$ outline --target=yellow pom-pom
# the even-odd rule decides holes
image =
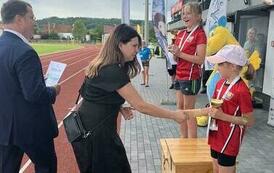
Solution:
[[[251,66],[253,66],[255,71],[259,69],[260,68],[261,60],[259,52],[256,50],[251,54],[251,56],[249,58],[249,63],[253,65]]]
[[[197,125],[203,127],[207,126],[208,122],[208,116],[198,116],[200,117],[196,117],[197,123]]]

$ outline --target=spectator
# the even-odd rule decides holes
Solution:
[[[151,58],[151,55],[150,50],[147,46],[145,42],[144,40],[142,43],[142,47],[138,53],[141,59],[143,68],[145,69],[142,71],[143,83],[141,83],[141,85],[145,85],[145,87],[149,87],[149,83],[148,85],[149,79],[149,62]]]
[[[247,39],[245,43],[244,44],[244,48],[246,52],[248,59],[253,52],[254,52],[256,44],[256,37],[257,31],[254,27],[250,27],[252,28],[248,29],[247,34]]]
[[[171,78],[171,87],[170,85],[169,89],[174,89],[174,88],[176,73],[177,62],[173,59],[171,68],[167,67],[167,69],[168,73]],[[179,31],[176,30],[174,30],[170,33],[172,33],[174,37],[172,39],[172,44],[174,44],[176,39],[177,32]],[[173,58],[173,55],[172,56]]]
[[[171,52],[177,60],[176,74],[175,89],[176,89],[177,107],[179,109],[192,109],[195,107],[196,97],[200,89],[201,83],[201,66],[204,62],[206,50],[206,36],[204,31],[201,25],[202,20],[201,15],[202,15],[202,11],[198,3],[187,3],[182,10],[182,19],[185,23],[186,29],[182,30],[178,32],[176,37],[175,44],[171,45],[169,48]],[[189,120],[182,123],[180,129],[181,137],[188,138],[186,137],[193,138],[197,137],[197,126],[195,118],[190,118]]]

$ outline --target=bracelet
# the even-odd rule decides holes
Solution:
[[[235,116],[233,116],[232,121],[233,124],[237,124],[237,117]]]
[[[246,125],[247,125],[248,121],[248,118],[246,117],[242,117],[243,124]]]
[[[246,117],[241,117],[241,123],[242,121],[243,125],[247,125],[248,121],[248,118]],[[235,117],[234,115],[232,120],[234,124],[238,124],[237,121],[238,121],[236,115]]]

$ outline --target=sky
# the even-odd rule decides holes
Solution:
[[[121,18],[121,4],[122,0],[24,0],[31,4],[33,8],[34,13],[37,19],[41,19],[54,16],[61,17],[81,17],[104,18]],[[144,19],[145,11],[144,13],[145,7],[145,0],[130,0],[130,19]],[[178,0],[167,0],[167,11],[170,11],[170,7]],[[151,8],[152,0],[148,0],[150,1],[150,8],[149,17],[151,21]],[[0,0],[1,7],[3,3],[8,0]],[[167,15],[167,19],[169,18]],[[171,13],[166,13],[169,14]]]

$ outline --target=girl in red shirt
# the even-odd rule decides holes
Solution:
[[[246,127],[248,127],[254,124],[253,111],[250,92],[246,85],[239,75],[242,67],[246,65],[248,61],[246,57],[244,49],[240,46],[236,45],[228,45],[223,48],[215,55],[207,58],[210,63],[218,64],[218,69],[222,77],[222,78],[217,84],[214,92],[213,99],[218,99],[223,101],[222,105],[218,108],[211,108],[209,115],[216,120],[216,128],[209,128],[209,142],[211,150],[211,155],[213,159],[213,173],[235,173],[236,171],[235,163]],[[246,76],[250,80],[253,75],[252,71],[248,70]],[[248,69],[252,69],[251,64]]]
[[[182,10],[182,19],[185,23],[186,28],[178,32],[176,38],[175,43],[169,47],[171,54],[172,52],[177,61],[176,74],[175,83],[177,106],[178,109],[192,109],[195,107],[196,97],[200,89],[201,83],[201,69],[200,65],[203,64],[205,56],[206,50],[206,36],[204,31],[201,25],[202,17],[201,19],[202,11],[198,3],[192,3],[187,3]],[[191,118],[186,122],[182,123],[180,127],[181,137],[188,138],[197,138],[197,127],[195,118]]]

